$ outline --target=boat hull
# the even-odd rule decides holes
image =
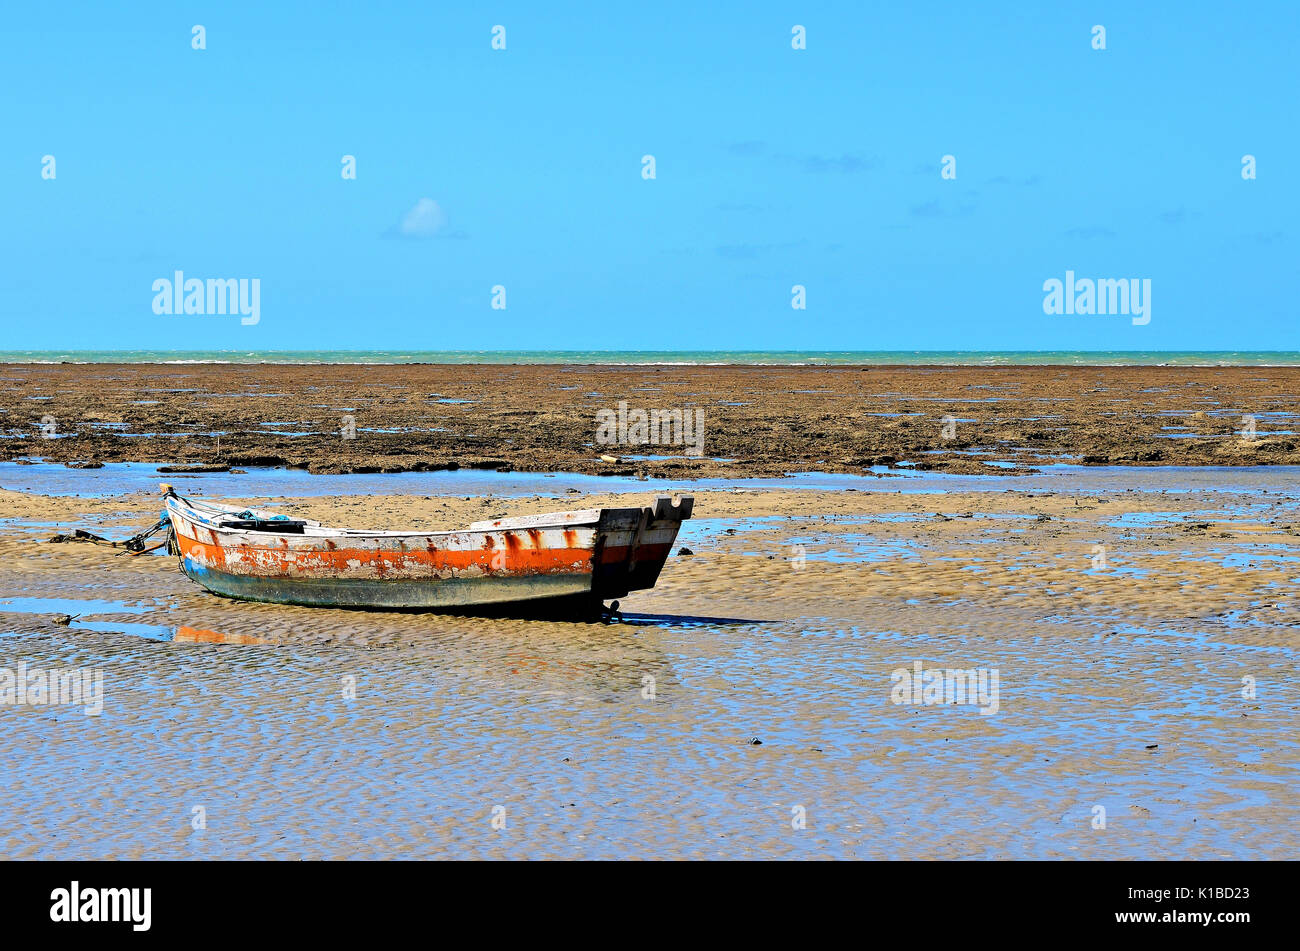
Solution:
[[[432,610],[588,594],[592,591],[590,575],[460,578],[441,579],[436,582],[421,580],[380,580],[333,578],[314,579],[242,575],[209,568],[197,560],[184,558],[183,570],[190,579],[214,594],[239,600],[317,607],[406,610],[421,609]]]
[[[653,508],[591,510],[475,523],[462,532],[415,533],[332,530],[307,521],[293,531],[277,532],[268,515],[264,531],[230,527],[230,523],[251,524],[245,517],[253,514],[167,496],[167,508],[184,573],[197,584],[215,594],[236,599],[307,606],[399,610],[436,610],[564,598],[611,599],[655,584],[683,519],[690,517],[692,502],[689,497],[676,504],[661,496]]]

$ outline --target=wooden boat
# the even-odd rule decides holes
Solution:
[[[314,521],[184,499],[163,484],[165,511],[185,575],[210,592],[235,599],[313,606],[389,609],[439,609],[569,597],[595,603],[654,586],[683,520],[692,516],[693,497],[657,497],[652,507],[593,509],[475,522],[463,530],[432,532],[351,530],[325,527]]]

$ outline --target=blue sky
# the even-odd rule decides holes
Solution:
[[[496,3],[482,12],[429,3],[178,3],[10,5],[0,43],[0,190],[6,226],[0,236],[0,348],[856,349],[1300,349],[1297,309],[1298,4],[1092,3],[908,3],[658,3]],[[237,318],[154,315],[152,283],[180,268],[188,277],[261,279],[261,322],[244,327]],[[1080,276],[1152,280],[1151,321],[1043,314],[1043,282],[1070,269]],[[402,234],[402,220],[423,198],[436,203],[443,223],[432,235]],[[791,309],[791,285],[807,287],[807,310]],[[357,180],[341,179],[342,155],[357,156]],[[1256,155],[1258,179],[1241,179],[1242,155]],[[793,25],[806,26],[807,50],[791,50]],[[955,155],[957,179],[940,178],[942,155]],[[206,27],[206,50],[191,49],[192,25]],[[506,310],[490,308],[492,286],[506,287]],[[642,155],[655,155],[657,179],[642,179]],[[1092,49],[1093,25],[1106,27],[1106,51]],[[490,48],[495,24],[506,27],[506,50]],[[45,154],[56,157],[56,179],[40,177]]]

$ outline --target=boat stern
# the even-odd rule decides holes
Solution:
[[[671,551],[682,522],[690,518],[693,510],[693,496],[686,495],[675,500],[667,496],[659,496],[652,507],[601,510],[593,556],[592,593],[602,600],[622,597],[634,590],[650,589],[654,586]]]

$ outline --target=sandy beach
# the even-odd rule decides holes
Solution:
[[[0,493],[0,666],[88,666],[104,673],[103,713],[61,706],[0,708],[0,813],[18,818],[0,837],[0,855],[22,858],[356,858],[371,857],[830,858],[1290,858],[1300,846],[1295,664],[1300,656],[1300,490],[1292,467],[1213,469],[1084,467],[1066,472],[976,479],[936,473],[861,478],[843,489],[755,488],[743,480],[695,492],[696,506],[655,589],[630,595],[613,623],[304,609],[232,602],[208,595],[181,575],[173,558],[47,540],[74,525],[121,537],[157,518],[157,495],[62,483],[53,495],[43,469],[11,466],[3,474],[32,473],[30,489]],[[277,510],[352,527],[453,527],[481,517],[649,501],[657,487],[612,496],[499,474],[493,495],[450,493],[444,471],[395,495],[374,494],[360,476],[317,477],[337,492],[272,498]],[[895,672],[916,666],[997,671],[1001,691],[991,716],[972,704],[894,702]],[[185,491],[226,490],[242,476],[190,476]]]

